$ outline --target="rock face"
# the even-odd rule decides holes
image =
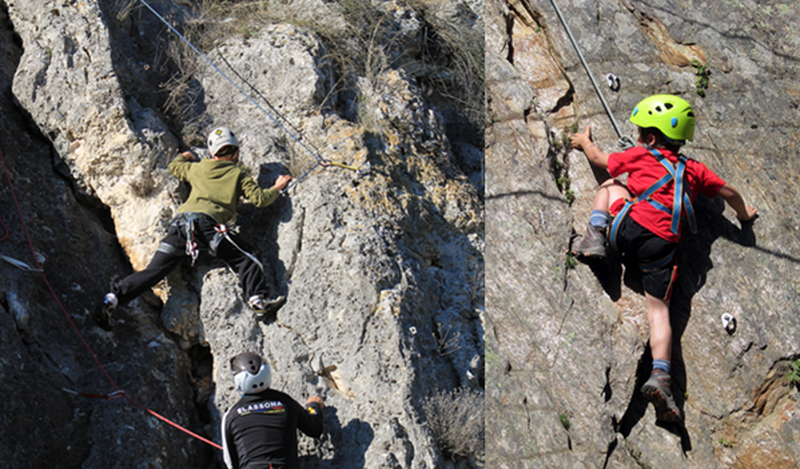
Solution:
[[[672,304],[674,390],[685,420],[679,425],[657,426],[653,410],[638,391],[649,373],[648,325],[635,271],[625,272],[614,262],[599,265],[577,264],[567,256],[572,233],[583,233],[601,174],[593,172],[582,153],[567,150],[571,134],[592,123],[595,141],[607,152],[615,151],[617,136],[549,1],[486,1],[487,115],[487,333],[487,466],[495,467],[793,467],[800,463],[800,426],[797,382],[786,377],[800,356],[800,297],[796,275],[800,256],[795,185],[800,165],[792,153],[800,140],[796,124],[800,118],[797,77],[798,8],[793,4],[744,4],[737,2],[558,1],[560,6],[624,133],[634,133],[627,117],[635,104],[647,95],[664,92],[681,95],[692,103],[698,118],[697,138],[684,149],[690,156],[705,163],[744,195],[761,215],[751,227],[742,227],[721,200],[700,199],[697,204],[700,232],[682,239],[679,278]],[[721,324],[722,313],[734,315],[738,327],[729,335]],[[604,86],[607,72],[618,76],[622,85],[617,93]]]
[[[165,29],[146,8],[109,1],[35,2],[8,0],[2,8],[2,149],[11,185],[0,187],[0,216],[10,232],[1,253],[35,266],[31,247],[44,256],[43,273],[24,272],[5,262],[0,263],[2,357],[2,454],[16,456],[10,467],[219,468],[221,452],[142,411],[141,405],[217,443],[222,413],[238,398],[229,375],[229,359],[242,351],[260,352],[272,366],[273,386],[303,401],[314,393],[326,399],[325,432],[321,440],[301,439],[302,467],[445,467],[454,465],[425,425],[424,400],[442,389],[483,389],[483,210],[481,164],[476,164],[471,141],[450,141],[444,120],[409,73],[389,66],[374,76],[358,78],[356,92],[340,93],[325,43],[303,27],[282,23],[265,27],[257,37],[230,36],[208,54],[219,69],[202,62],[190,85],[197,93],[195,123],[206,132],[218,124],[233,127],[242,143],[242,160],[262,187],[269,187],[280,172],[303,175],[279,201],[264,210],[243,204],[237,223],[242,236],[254,245],[275,281],[275,292],[289,299],[274,319],[256,320],[243,301],[237,277],[214,258],[201,256],[194,268],[184,264],[155,289],[115,312],[112,332],[101,331],[90,318],[112,277],[145,267],[181,201],[182,189],[165,169],[183,141],[156,107],[156,53],[163,53]],[[177,24],[193,17],[185,2],[149,2]],[[78,396],[62,389],[103,396],[114,391],[114,382],[126,395],[109,401]],[[355,106],[349,99],[359,99],[359,123],[335,110]],[[458,459],[459,467],[483,467],[479,450],[476,457]],[[31,239],[30,247],[13,201],[17,200]],[[466,10],[477,3],[451,2]],[[390,10],[397,2],[380,2]]]

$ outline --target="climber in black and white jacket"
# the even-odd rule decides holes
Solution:
[[[319,396],[311,396],[304,407],[287,394],[269,388],[271,380],[270,368],[259,355],[252,353],[244,353],[235,357],[231,362],[231,368],[237,389],[243,396],[237,403],[226,412],[222,422],[222,434],[225,465],[230,469],[289,469],[298,467],[297,442],[297,428],[308,436],[316,438],[322,434],[323,426],[322,410],[325,404]]]

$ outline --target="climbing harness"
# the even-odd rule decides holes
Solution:
[[[627,149],[637,145],[629,135],[623,135],[604,96],[593,75],[582,53],[580,48],[558,6],[555,0],[550,0],[559,19],[589,78],[593,87],[601,102],[606,112],[619,139],[618,144],[622,149]],[[619,80],[617,77],[617,84]]]
[[[186,239],[184,253],[191,258],[192,266],[194,266],[196,260],[199,255],[199,249],[195,239],[194,213],[190,212],[181,212],[171,221],[170,226],[174,226],[183,231],[183,233]],[[158,246],[157,250],[169,255],[177,255],[180,251],[178,248],[166,242],[162,241]]]
[[[192,259],[192,265],[194,265],[200,251],[197,243],[195,239],[195,214],[192,212],[182,212],[171,221],[171,225],[176,226],[183,231],[186,238],[185,250],[185,254]],[[223,224],[217,224],[214,228],[216,232],[208,244],[208,250],[211,255],[216,257],[218,248],[222,240],[225,239],[229,242],[237,249],[251,260],[264,272],[263,264],[252,254],[248,252],[239,246],[230,235],[227,225]],[[172,255],[176,254],[180,251],[170,244],[162,242],[157,249],[160,251]]]
[[[43,271],[40,259],[40,255],[36,252],[12,184],[10,174],[6,165],[2,150],[0,150],[0,162],[6,177],[20,220],[24,234],[35,262],[37,271],[41,273],[42,279],[49,290],[51,295],[75,333],[91,357],[115,391],[105,395],[97,395],[82,393],[64,389],[65,392],[87,397],[104,396],[99,398],[115,399],[121,396],[131,404],[163,422],[168,424],[192,437],[210,445],[218,450],[222,450],[222,446],[199,435],[159,414],[135,400],[117,385],[83,336]]]
[[[264,269],[263,265],[255,256],[241,248],[233,239],[229,234],[227,226],[224,224],[218,224],[215,228],[216,233],[209,244],[209,248],[212,255],[216,256],[217,249],[220,243],[223,238],[230,242],[233,246],[255,263],[263,273]]]
[[[697,233],[696,219],[688,191],[684,189],[684,184],[683,180],[687,158],[683,155],[679,155],[678,162],[675,168],[657,149],[649,149],[651,153],[667,171],[666,175],[654,183],[641,194],[631,200],[627,200],[619,214],[615,216],[609,236],[609,244],[616,249],[616,240],[618,232],[623,220],[630,210],[632,206],[642,201],[646,201],[659,210],[671,215],[671,231],[677,235],[679,227],[682,209],[684,210],[692,233]],[[671,181],[674,181],[674,193],[672,210],[651,198],[653,194]],[[654,270],[666,265],[672,260],[672,254],[666,258],[643,267],[642,271]]]
[[[275,124],[285,132],[305,150],[315,158],[317,162],[313,167],[302,176],[289,184],[280,192],[283,194],[300,181],[310,174],[310,172],[318,166],[326,167],[331,166],[335,166],[356,171],[359,176],[365,173],[369,168],[353,167],[332,162],[321,157],[318,153],[314,151],[275,117],[263,107],[240,86],[227,75],[173,26],[145,0],[139,1],[149,10],[171,31],[185,43],[198,55],[203,59],[218,73],[224,78],[246,98],[259,110],[263,113]]]

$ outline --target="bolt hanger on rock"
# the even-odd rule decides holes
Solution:
[[[593,75],[585,58],[555,0],[550,0],[558,18],[566,32],[568,37],[576,52],[590,80],[592,85],[602,104],[605,111],[608,116],[615,131],[619,139],[618,144],[619,148],[627,149],[636,145],[633,139],[629,136],[622,133],[604,96]],[[618,78],[612,74],[608,74],[616,79],[618,84]]]

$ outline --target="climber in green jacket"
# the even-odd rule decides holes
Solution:
[[[208,138],[208,146],[211,158],[198,161],[191,152],[180,153],[169,165],[168,169],[173,176],[192,185],[188,199],[178,208],[178,214],[170,224],[167,235],[162,241],[150,263],[145,269],[121,279],[114,278],[99,313],[98,324],[108,330],[108,316],[111,310],[121,303],[127,303],[158,283],[186,257],[191,257],[193,264],[200,250],[204,250],[221,259],[238,274],[248,304],[256,314],[272,314],[286,302],[285,297],[269,298],[269,288],[262,263],[251,253],[251,248],[234,234],[227,231],[225,224],[234,216],[239,199],[242,195],[258,207],[265,207],[274,202],[291,180],[290,175],[280,175],[271,188],[261,189],[246,171],[238,166],[239,150],[239,141],[231,130],[225,127],[212,130]]]

